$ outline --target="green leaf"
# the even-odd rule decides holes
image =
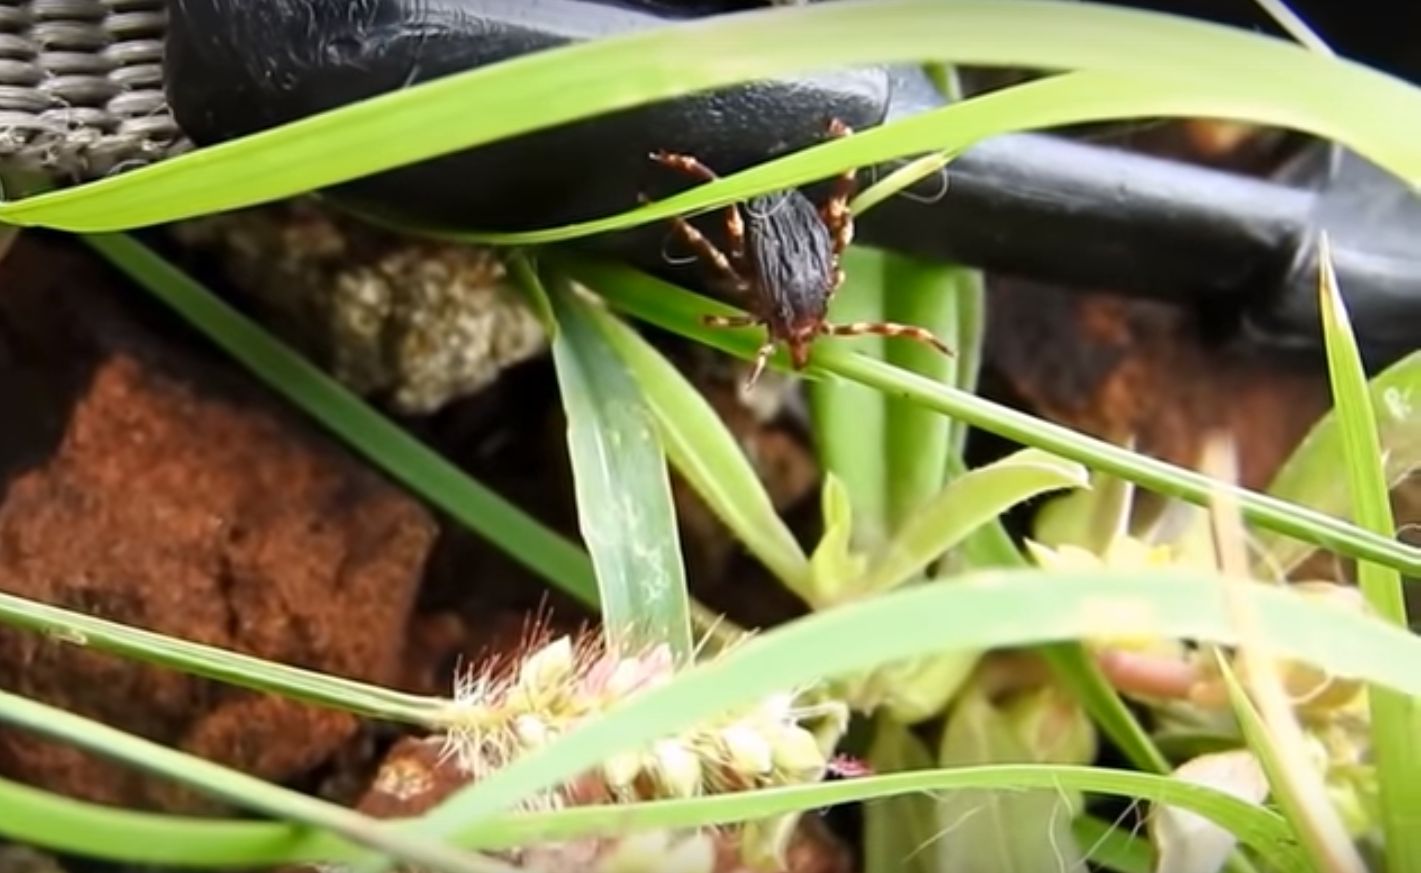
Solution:
[[[1011,507],[1039,494],[1060,489],[1085,487],[1089,484],[1086,470],[1077,463],[1066,461],[1035,449],[1025,449],[994,463],[967,473],[944,488],[908,520],[870,565],[868,572],[851,593],[855,597],[867,596],[894,588],[906,582],[973,531],[997,517]]]
[[[1291,824],[1309,862],[1307,869],[1320,873],[1362,873],[1365,869],[1345,833],[1328,826],[1336,814],[1330,809],[1319,811],[1315,806],[1329,803],[1321,777],[1312,761],[1299,756],[1301,749],[1285,746],[1277,740],[1225,659],[1216,653],[1215,659],[1229,696],[1233,711],[1248,745],[1266,774],[1273,798]]]
[[[0,690],[0,722],[84,749],[194,788],[211,797],[337,835],[343,840],[378,850],[397,859],[447,873],[507,873],[507,866],[472,855],[462,854],[437,843],[397,829],[348,809],[268,783],[260,779],[172,749],[52,707]],[[13,813],[7,808],[5,819]]]
[[[821,498],[823,521],[823,534],[811,557],[812,585],[805,595],[806,602],[816,608],[822,608],[837,601],[849,587],[863,575],[866,559],[852,549],[853,531],[853,509],[848,489],[831,470],[824,474]]]
[[[459,149],[683,94],[802,70],[927,61],[1049,69],[1091,68],[1103,72],[1071,98],[1058,93],[1033,108],[1038,127],[1127,113],[1139,116],[1182,115],[1242,119],[1285,126],[1337,140],[1411,182],[1421,180],[1421,91],[1356,63],[1320,57],[1283,41],[1203,22],[1089,3],[1017,0],[869,0],[791,7],[720,16],[544,51],[391,93],[139,170],[4,206],[0,221],[80,231],[114,230],[142,226],[274,200]],[[901,142],[867,155],[852,139],[796,173],[804,182],[877,159],[950,147],[943,136],[925,144]],[[778,171],[771,187],[784,187],[785,173]],[[968,139],[987,133],[967,124]],[[1021,127],[1028,117],[1024,113],[1009,126]],[[947,125],[962,127],[960,112]]]
[[[626,368],[592,318],[589,305],[566,280],[555,276],[550,295],[560,328],[552,350],[567,418],[567,436],[575,483],[579,526],[597,572],[604,632],[612,649],[630,654],[664,642],[680,663],[692,657],[690,607],[668,474],[655,419]]]
[[[998,766],[919,771],[675,801],[576,807],[549,813],[519,813],[459,827],[454,842],[463,847],[490,850],[590,835],[622,836],[630,831],[711,826],[852,802],[926,795],[931,792],[975,788],[1064,788],[1173,804],[1234,828],[1243,842],[1286,863],[1296,855],[1285,822],[1274,812],[1253,807],[1223,793],[1178,781],[1124,770],[1036,765]],[[239,861],[250,867],[295,863],[352,863],[370,859],[369,852],[322,831],[288,823],[200,819],[119,810],[48,793],[0,779],[1,834],[26,843],[114,861],[230,870]],[[408,819],[387,823],[395,830],[405,830],[419,823]]]
[[[886,499],[888,471],[884,453],[886,426],[885,400],[880,393],[846,380],[828,379],[810,382],[807,393],[821,467],[842,482],[853,508],[853,546],[865,551],[879,545],[890,532]],[[845,252],[843,263],[847,279],[830,304],[828,319],[833,322],[882,321],[884,316],[886,254],[856,245]],[[886,340],[876,335],[839,339],[837,343],[879,358]]]
[[[597,719],[458,793],[416,825],[422,832],[446,836],[512,806],[521,798],[598,764],[611,755],[677,732],[688,725],[781,691],[919,656],[1072,640],[1115,631],[1125,621],[1142,634],[1232,644],[1238,631],[1223,586],[1239,582],[1206,573],[1157,570],[1149,573],[1110,571],[1037,571],[981,573],[910,587],[801,618],[746,641],[720,657],[682,672],[675,682],[640,694],[604,718]],[[1353,676],[1411,694],[1421,693],[1421,640],[1374,617],[1337,611],[1282,587],[1252,584],[1238,593],[1258,617],[1259,632],[1276,652],[1341,676]]]
[[[863,847],[864,873],[937,873],[932,845],[940,836],[935,799],[925,794],[904,794],[864,804]],[[933,759],[928,749],[902,724],[892,719],[880,718],[874,722],[873,741],[866,760],[877,774],[933,770]]]
[[[952,447],[952,422],[901,398],[887,397],[883,399],[885,409],[886,503],[890,530],[897,531],[942,487],[947,475],[947,459]],[[958,311],[965,283],[970,282],[971,270],[890,254],[883,261],[885,290],[883,314],[886,320],[924,327],[949,343],[955,343],[959,335]],[[957,385],[959,360],[919,343],[902,339],[884,343],[882,353],[885,360],[939,382]]]
[[[1421,551],[1307,508],[1212,479],[1207,476],[1087,436],[864,356],[851,353],[831,341],[817,343],[806,374],[811,378],[844,378],[889,394],[907,397],[925,407],[1006,438],[1126,479],[1161,493],[1205,506],[1220,489],[1237,501],[1245,517],[1255,523],[1354,557],[1369,559],[1421,576]],[[555,257],[619,309],[668,330],[747,358],[755,352],[752,339],[706,328],[699,321],[703,312],[731,313],[735,310],[621,265],[560,252]]]
[[[939,869],[956,873],[1037,873],[1049,870],[1068,870],[1080,866],[1083,859],[1070,825],[1080,809],[1062,790],[1048,789],[1024,792],[972,791],[955,792],[939,799],[939,829],[949,836],[934,844]],[[939,751],[939,763],[946,767],[1028,762],[1034,758],[1004,717],[979,691],[960,697],[948,719]]]
[[[645,401],[655,415],[665,449],[674,466],[741,542],[790,589],[802,596],[809,586],[809,562],[794,536],[777,513],[756,472],[735,439],[701,394],[670,363],[628,326],[605,311],[589,308],[589,314],[635,378]]]
[[[124,235],[102,235],[83,238],[98,253],[172,309],[277,393],[288,399],[384,471],[531,570],[583,603],[596,606],[596,586],[591,564],[586,554],[428,448],[258,325],[136,240]]]
[[[1154,854],[1149,843],[1126,830],[1117,823],[1107,822],[1089,815],[1083,815],[1073,821],[1073,830],[1078,844],[1082,846],[1091,864],[1116,873],[1154,873]]]
[[[1326,236],[1318,249],[1321,272],[1319,296],[1330,378],[1343,449],[1340,461],[1345,470],[1355,519],[1361,527],[1391,538],[1395,527],[1374,412],[1361,359],[1334,273]],[[1369,694],[1373,753],[1381,802],[1383,831],[1387,848],[1387,870],[1391,873],[1416,873],[1421,870],[1421,748],[1415,740],[1421,735],[1421,710],[1416,701],[1378,687]],[[1404,628],[1408,623],[1401,577],[1394,568],[1363,560],[1358,565],[1358,584],[1367,600],[1380,616]]]
[[[1114,540],[1129,533],[1129,523],[1134,491],[1132,483],[1118,477],[1093,471],[1088,488],[1077,490],[1051,500],[1038,512],[1034,522],[1032,539],[1046,546],[1074,545],[1101,555]]]
[[[1371,379],[1368,388],[1378,436],[1382,447],[1387,488],[1394,488],[1421,466],[1421,351],[1404,357]],[[1338,460],[1344,453],[1343,437],[1339,428],[1338,412],[1332,410],[1321,418],[1284,463],[1268,487],[1268,493],[1280,499],[1302,504],[1339,518],[1350,516],[1351,500],[1347,478],[1338,474]],[[1254,531],[1258,549],[1268,557],[1259,567],[1259,572],[1290,572],[1317,549],[1313,544],[1288,538],[1267,530]]]

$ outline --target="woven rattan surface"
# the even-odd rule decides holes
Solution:
[[[163,91],[162,58],[163,34],[166,21],[165,0],[0,0],[0,170],[39,172],[61,183],[95,178],[162,159],[187,147],[168,110]]]

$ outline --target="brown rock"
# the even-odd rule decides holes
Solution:
[[[149,306],[142,290],[117,283],[109,272],[69,244],[26,235],[0,269],[0,401],[14,423],[0,442],[0,590],[153,630],[320,671],[377,682],[397,681],[407,623],[435,526],[423,508],[362,466],[229,363],[179,340],[184,328]],[[82,649],[26,632],[0,628],[0,686],[278,782],[298,778],[323,761],[356,730],[355,719]],[[0,773],[85,799],[181,811],[207,807],[185,792],[94,757],[15,732],[0,732]]]

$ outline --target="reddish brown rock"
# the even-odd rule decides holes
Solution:
[[[0,590],[165,633],[339,675],[384,683],[397,682],[415,593],[436,528],[421,506],[364,467],[233,366],[184,337],[185,329],[71,243],[26,235],[0,269],[0,401],[11,423],[0,444]],[[326,759],[356,731],[355,719],[93,652],[24,632],[0,628],[0,686],[278,782],[299,778]],[[1,732],[0,773],[79,797],[118,804],[188,810],[207,808],[188,794],[93,757],[19,733]]]

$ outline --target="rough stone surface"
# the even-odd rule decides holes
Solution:
[[[242,373],[186,337],[182,326],[150,308],[141,290],[125,285],[71,243],[26,235],[0,269],[0,407],[12,411],[0,448],[0,590],[165,633],[322,671],[377,682],[397,682],[414,596],[437,528],[422,508],[311,428]],[[355,719],[87,650],[28,632],[0,628],[0,686],[278,782],[299,779],[331,756],[356,731]],[[70,749],[14,732],[0,732],[0,773],[78,797],[140,807],[201,812],[210,806],[180,789]]]

